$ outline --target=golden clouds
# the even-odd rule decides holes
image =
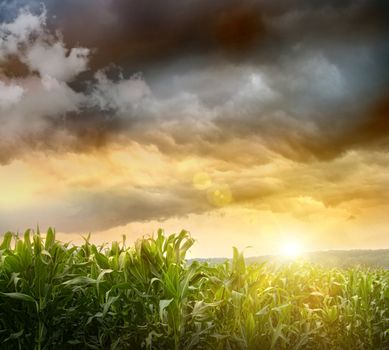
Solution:
[[[333,161],[326,162],[298,163],[279,156],[265,164],[248,167],[197,157],[168,157],[152,146],[143,146],[136,143],[127,143],[87,155],[72,153],[48,157],[36,155],[2,168],[1,176],[9,179],[14,172],[13,181],[0,181],[0,192],[5,194],[0,202],[2,229],[21,229],[38,223],[42,226],[55,224],[61,232],[84,233],[88,231],[96,232],[96,240],[108,240],[130,232],[130,238],[156,230],[160,226],[175,230],[185,227],[202,243],[202,249],[218,237],[224,238],[215,251],[219,255],[229,254],[229,247],[234,244],[254,245],[257,253],[276,252],[280,241],[291,234],[309,249],[357,247],[368,242],[368,228],[374,217],[377,234],[385,228],[384,212],[388,209],[386,189],[389,185],[389,177],[386,172],[389,162],[389,157],[386,153],[370,152],[351,152]],[[210,247],[207,253],[201,250],[195,254],[211,254]],[[378,236],[375,242],[382,242],[384,237]],[[243,238],[239,239],[235,233],[239,231]]]
[[[200,190],[204,190],[209,188],[212,184],[212,180],[209,174],[205,172],[199,172],[195,174],[193,178],[193,185],[196,189]]]

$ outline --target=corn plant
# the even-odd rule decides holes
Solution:
[[[361,268],[326,268],[302,261],[280,265],[267,263],[247,264],[243,254],[234,247],[232,259],[219,264],[185,260],[186,254],[195,242],[187,231],[177,234],[167,235],[160,229],[154,237],[144,237],[128,247],[125,241],[97,246],[90,242],[90,236],[85,237],[82,245],[77,246],[56,241],[54,229],[49,229],[45,234],[28,230],[22,235],[6,232],[0,246],[0,349],[9,349],[244,349],[389,349],[389,273],[385,270]]]

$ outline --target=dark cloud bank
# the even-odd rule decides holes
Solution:
[[[165,1],[156,3],[149,1],[46,1],[47,18],[42,20],[43,39],[50,48],[60,42],[63,48],[63,64],[68,65],[69,77],[53,77],[61,83],[57,108],[53,106],[29,116],[31,109],[9,111],[21,106],[4,106],[0,116],[3,121],[15,113],[23,126],[3,129],[13,138],[2,137],[0,162],[5,163],[21,156],[27,149],[86,152],[91,148],[102,147],[120,135],[140,142],[155,143],[163,151],[176,153],[196,152],[204,144],[222,143],[234,138],[251,138],[288,157],[300,160],[332,158],[353,147],[385,147],[388,128],[388,74],[385,68],[388,61],[388,4],[384,1],[219,1]],[[52,76],[52,72],[43,72],[21,54],[4,52],[2,60],[2,72],[7,86],[37,74]],[[70,48],[89,48],[83,67],[75,67],[66,62]],[[3,23],[14,21],[24,2],[3,2]],[[27,2],[32,13],[40,14],[42,3]],[[169,148],[157,134],[168,134],[172,141]],[[48,52],[48,48],[35,51],[36,59]],[[58,29],[62,32],[58,38],[48,38]],[[20,45],[29,46],[34,39],[29,37]],[[186,134],[187,124],[192,125],[190,134]],[[158,129],[159,133],[149,135],[152,128]],[[136,72],[142,72],[143,76],[133,77]],[[25,92],[20,102],[29,97]],[[61,147],[55,140],[62,138]]]

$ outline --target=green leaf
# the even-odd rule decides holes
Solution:
[[[3,237],[3,240],[0,246],[0,250],[9,249],[10,249],[12,239],[13,235],[11,232],[6,232]]]
[[[160,316],[161,321],[163,321],[165,320],[165,316],[164,318],[166,308],[169,306],[174,299],[173,298],[171,299],[160,300],[159,304]]]
[[[26,294],[15,292],[10,293],[6,293],[0,292],[0,295],[13,299],[18,300],[29,302],[31,302],[35,303],[36,301],[34,298]]]
[[[18,332],[12,333],[8,338],[3,341],[6,342],[10,340],[14,340],[20,338],[24,333],[24,329],[23,329]]]
[[[96,280],[89,277],[83,276],[79,276],[67,281],[66,281],[61,284],[65,285],[69,285],[67,286],[74,285],[81,285],[96,284],[97,282]]]
[[[52,245],[54,244],[55,240],[55,231],[51,228],[49,228],[46,235],[45,244],[45,249],[48,250],[49,250]]]

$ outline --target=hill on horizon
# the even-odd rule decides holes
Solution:
[[[265,255],[248,257],[245,259],[247,263],[260,263],[264,262],[279,263],[289,262],[293,260],[305,260],[309,262],[327,267],[336,267],[345,268],[357,266],[377,267],[380,268],[389,269],[389,249],[354,249],[350,250],[335,250],[317,251],[304,253],[295,259],[283,257],[278,255]],[[211,263],[220,263],[230,258],[194,258],[189,261],[205,261]]]

